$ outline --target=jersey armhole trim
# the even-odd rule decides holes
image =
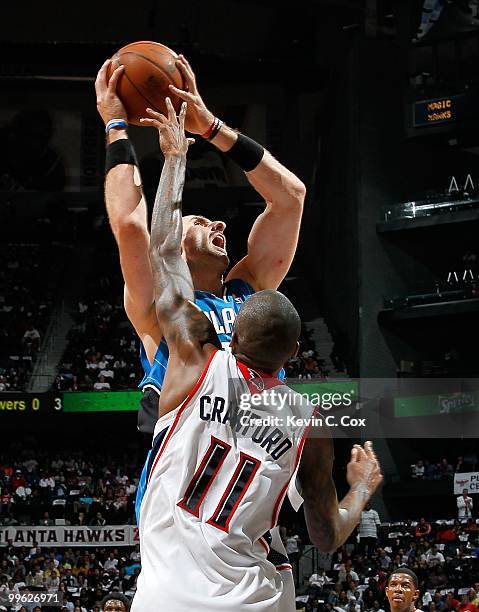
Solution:
[[[274,506],[272,518],[271,529],[275,527],[277,521],[279,510],[283,501],[291,481],[291,479],[296,472],[299,462],[301,458],[303,448],[311,426],[312,417],[314,416],[315,410],[313,410],[310,420],[304,431],[299,444],[296,456],[295,465],[291,475],[286,483],[282,489]]]
[[[218,352],[220,352],[219,349],[215,348],[210,355],[198,380],[184,401],[181,405],[171,426],[160,450],[150,471],[148,482],[148,484],[159,460],[169,440],[177,425],[181,415],[184,411],[188,404],[200,388],[208,372],[213,359]]]

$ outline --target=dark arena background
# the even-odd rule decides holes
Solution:
[[[36,610],[33,603],[11,607],[6,594],[65,592],[64,610],[99,611],[104,595],[118,590],[132,600],[141,563],[134,507],[137,483],[152,439],[136,430],[141,374],[138,339],[123,309],[123,286],[117,250],[107,218],[103,194],[105,144],[104,127],[96,110],[94,79],[100,65],[120,47],[136,40],[158,41],[185,55],[194,67],[203,99],[216,115],[259,142],[305,183],[307,192],[299,244],[294,262],[280,289],[295,303],[303,323],[300,352],[286,367],[288,384],[307,394],[353,389],[356,409],[373,420],[372,429],[336,436],[334,475],[339,499],[347,492],[346,469],[352,443],[373,438],[385,481],[370,503],[381,521],[372,534],[356,530],[338,552],[324,554],[309,542],[302,509],[296,514],[286,500],[278,522],[294,568],[297,610],[352,612],[389,610],[384,588],[389,572],[405,564],[417,573],[421,593],[415,607],[427,611],[479,611],[479,386],[479,265],[479,2],[473,0],[300,0],[288,6],[265,0],[240,0],[173,3],[139,0],[132,5],[108,2],[3,4],[0,51],[0,610]],[[225,221],[231,263],[244,257],[248,232],[264,204],[236,165],[200,137],[189,152],[183,209]],[[162,163],[154,128],[130,127],[151,212]],[[457,510],[465,488],[473,509]]]

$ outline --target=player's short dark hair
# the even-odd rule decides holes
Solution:
[[[242,306],[236,318],[234,329],[236,333],[238,342],[238,350],[249,357],[257,367],[266,371],[273,371],[281,367],[293,353],[301,331],[301,321],[298,313],[288,298],[278,291],[268,289],[256,293],[249,297]]]
[[[398,568],[391,572],[391,573],[388,578],[387,582],[388,586],[392,576],[396,574],[405,574],[411,577],[413,581],[415,587],[417,590],[419,583],[418,578],[416,574],[412,570],[407,567],[398,567]]]
[[[107,602],[111,600],[121,601],[125,606],[126,611],[128,612],[130,608],[130,600],[124,595],[118,592],[113,591],[107,594],[100,602],[101,611],[103,610]]]

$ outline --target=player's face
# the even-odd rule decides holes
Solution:
[[[226,224],[222,221],[213,221],[201,216],[194,216],[190,215],[183,218],[183,227],[182,248],[185,259],[189,263],[206,263],[211,262],[212,258],[224,267],[224,269],[228,266],[229,260],[226,249],[226,243],[225,232]]]
[[[395,612],[408,611],[412,609],[414,601],[416,600],[419,594],[411,577],[406,574],[397,573],[392,575],[386,588],[386,594],[388,598],[391,610]]]

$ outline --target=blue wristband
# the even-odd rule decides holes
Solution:
[[[128,124],[125,120],[121,119],[111,119],[106,125],[105,129],[105,133],[108,134],[111,129],[114,128],[118,127],[127,128]]]

